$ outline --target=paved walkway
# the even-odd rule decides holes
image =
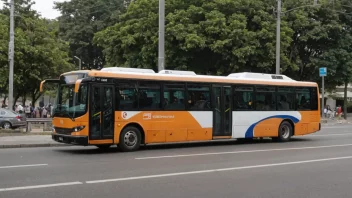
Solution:
[[[0,149],[3,148],[12,148],[31,147],[42,147],[61,146],[69,146],[65,144],[58,143],[52,140],[50,135],[29,135],[27,136],[10,136],[0,137]]]

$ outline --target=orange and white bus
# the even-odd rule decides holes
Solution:
[[[320,112],[319,89],[317,84],[312,82],[299,82],[282,75],[251,73],[236,73],[225,76],[218,76],[198,75],[193,72],[185,71],[164,70],[158,73],[148,69],[141,69],[112,67],[100,70],[82,71],[76,71],[62,74],[58,80],[46,80],[41,83],[41,92],[45,83],[58,83],[57,100],[54,106],[52,139],[59,142],[82,145],[94,145],[100,148],[107,148],[113,145],[117,145],[124,151],[135,151],[142,145],[156,143],[163,143],[197,141],[208,141],[218,139],[237,139],[269,137],[279,141],[289,141],[292,136],[300,136],[320,131]]]

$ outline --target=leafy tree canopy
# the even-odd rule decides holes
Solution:
[[[21,1],[16,1],[16,8],[18,8],[15,23],[15,48],[14,71],[14,95],[16,100],[20,97],[26,98],[28,94],[34,103],[39,97],[39,85],[42,80],[48,78],[58,78],[61,73],[72,70],[73,68],[69,62],[70,58],[68,56],[68,45],[57,37],[56,34],[58,27],[50,21],[41,18],[36,12],[31,9],[32,1],[28,0]],[[1,84],[4,85],[2,92],[7,91],[8,83],[8,69],[9,69],[7,60],[8,54],[8,46],[9,38],[8,34],[9,26],[9,18],[5,15],[2,14],[0,22],[0,66]],[[9,12],[8,6],[5,6],[0,12],[5,14]]]
[[[102,30],[111,25],[117,22],[119,14],[121,14],[126,8],[129,1],[123,0],[70,0],[72,1],[60,2],[56,2],[56,8],[61,12],[61,16],[58,18],[59,24],[59,36],[70,44],[70,57],[78,56],[83,62],[82,66],[91,69],[100,68],[105,64],[102,49],[92,42],[95,33]]]

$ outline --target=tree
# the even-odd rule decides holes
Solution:
[[[292,41],[287,51],[286,56],[294,70],[289,69],[283,72],[287,75],[298,80],[315,81],[320,82],[318,71],[320,66],[317,61],[322,54],[333,47],[337,46],[337,41],[339,37],[339,33],[341,29],[341,24],[340,26],[338,16],[331,11],[331,5],[330,1],[319,1],[320,6],[312,6],[314,1],[298,0],[286,0],[283,6],[284,8],[283,12],[288,11],[290,12],[284,13],[283,20],[287,21],[293,31]],[[329,84],[329,86],[334,87],[337,85],[335,84]]]
[[[327,67],[329,72],[328,71],[327,83],[331,85],[344,85],[344,118],[347,119],[347,91],[348,85],[352,80],[352,14],[352,4],[348,1],[343,0],[341,1],[337,1],[333,8],[334,9],[329,9],[331,14],[329,15],[334,15],[338,17],[338,23],[340,27],[340,31],[337,32],[337,36],[335,40],[337,45],[332,46],[322,54],[319,58],[317,62],[319,65]]]
[[[265,72],[273,72],[275,63],[276,22],[274,13],[271,4],[261,0],[218,0],[214,1],[196,0],[183,1],[179,0],[166,1],[166,31],[165,35],[166,59],[166,68],[173,69],[193,70],[199,73],[224,74],[240,71]],[[132,67],[152,68],[156,70],[157,64],[158,38],[158,0],[139,0],[131,3],[126,13],[122,14],[118,23],[96,34],[94,42],[104,49],[107,65],[112,66],[116,65]],[[291,67],[284,55],[287,48],[291,42],[292,31],[284,21],[282,27],[282,64],[286,67]]]
[[[96,45],[92,42],[95,33],[102,30],[116,22],[120,13],[124,12],[129,1],[123,0],[70,0],[72,1],[60,2],[62,3],[56,2],[56,8],[61,12],[61,16],[58,18],[59,24],[59,34],[61,38],[70,43],[70,56],[72,57],[76,56],[82,59],[84,64],[83,66],[89,69],[91,68],[95,69],[104,66],[104,59],[101,48]]]
[[[16,18],[15,22],[15,41],[14,92],[14,104],[20,96],[25,100],[27,96],[30,96],[32,100],[33,105],[40,96],[39,89],[39,85],[42,80],[48,78],[58,78],[60,74],[66,71],[70,71],[73,67],[69,62],[70,58],[68,56],[68,45],[59,39],[55,34],[55,26],[51,25],[50,21],[43,19],[34,11],[30,7],[33,3],[29,0],[23,1],[16,1],[16,7],[18,11],[16,15],[21,17]],[[8,26],[9,22],[8,17],[2,17],[6,20],[2,20],[0,24],[0,39],[3,38],[4,43],[8,43]],[[2,84],[6,84],[8,81],[8,63],[0,66],[0,74],[6,74],[4,78],[0,79]],[[6,5],[5,8],[0,11],[0,13],[8,13],[9,9]],[[8,45],[1,54],[6,54],[6,59],[8,52]],[[7,29],[7,31],[1,31],[1,29]]]
[[[8,43],[9,37],[8,28],[8,24],[5,22],[8,22],[8,17],[2,14],[0,14],[0,68],[2,68],[8,65]],[[2,94],[7,93],[8,89],[8,83],[7,79],[8,74],[8,70],[5,70],[1,69],[0,72],[0,94]]]

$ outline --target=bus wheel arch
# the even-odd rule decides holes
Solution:
[[[119,146],[121,150],[126,151],[135,151],[139,149],[140,145],[145,143],[145,134],[143,128],[137,123],[130,123],[123,128],[120,134],[119,141]],[[132,139],[136,138],[135,143],[135,144],[128,146],[130,145],[126,145],[125,140],[126,137],[129,137],[132,136]]]
[[[292,121],[293,120],[288,119],[284,119],[280,124],[278,130],[278,137],[274,137],[273,140],[276,141],[281,142],[285,142],[290,141],[291,138],[294,134],[294,125]]]

